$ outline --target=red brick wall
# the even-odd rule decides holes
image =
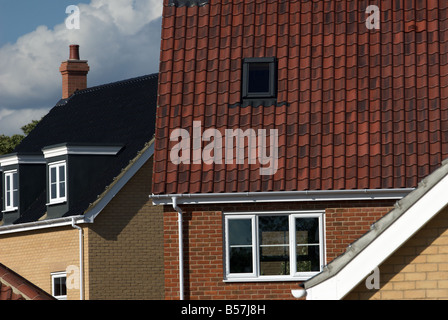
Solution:
[[[291,289],[298,289],[298,282],[291,281],[277,282],[247,282],[243,283],[233,282],[224,282],[223,221],[222,211],[249,211],[325,209],[326,214],[327,263],[344,251],[346,247],[364,233],[368,231],[372,223],[390,210],[391,202],[376,203],[388,207],[371,207],[374,203],[355,203],[351,205],[361,205],[365,207],[354,207],[350,208],[348,203],[279,204],[275,205],[230,205],[226,207],[210,206],[206,208],[194,207],[183,208],[184,254],[184,287],[185,299],[292,299]],[[173,208],[167,207],[164,216],[165,299],[179,299],[178,242],[178,216],[176,212],[171,212]],[[348,206],[344,208],[339,208],[342,205]],[[331,208],[322,207],[331,205]]]
[[[364,234],[369,231],[371,225],[378,220],[392,209],[391,207],[366,207],[362,208],[329,208],[325,210],[326,230],[326,242],[327,262],[329,262],[344,252],[347,246],[358,239]]]

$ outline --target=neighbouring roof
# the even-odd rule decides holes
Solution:
[[[55,298],[30,282],[18,274],[13,271],[2,264],[0,264],[0,300],[56,300]]]
[[[82,200],[72,205],[70,209],[63,217],[80,215],[105,192],[108,186],[114,183],[114,179],[134,160],[153,138],[155,129],[155,121],[157,101],[157,94],[158,74],[152,74],[76,91],[69,99],[59,101],[53,109],[43,118],[32,132],[13,151],[19,154],[42,154],[42,148],[59,144],[76,145],[124,145],[117,155],[110,158],[108,166],[103,168],[101,175],[96,182],[83,190]],[[22,215],[14,224],[18,224],[36,221],[46,213],[46,200],[45,189],[40,196],[29,208],[22,210]]]
[[[445,160],[442,166],[419,183],[419,187],[402,199],[397,202],[394,209],[371,226],[371,230],[348,247],[345,253],[336,258],[325,267],[323,271],[302,284],[307,293],[307,299],[341,299],[361,281],[398,249],[428,222],[440,212],[447,205],[446,192],[448,185],[448,160]]]
[[[435,170],[448,155],[448,31],[448,1],[379,1],[237,0],[229,1],[211,0],[203,6],[172,6],[170,0],[164,0],[159,94],[153,187],[153,194],[215,193],[308,190],[331,190],[397,188],[415,188],[418,182]],[[260,176],[259,165],[193,164],[174,165],[170,160],[170,150],[178,141],[169,141],[173,129],[182,128],[191,132],[193,121],[201,121],[204,129],[279,129],[279,168],[275,176]],[[278,92],[277,105],[240,107],[242,59],[246,57],[276,57],[278,61]],[[381,14],[380,30],[366,28],[368,5],[379,5]]]

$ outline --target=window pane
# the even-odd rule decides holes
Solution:
[[[50,187],[50,193],[51,199],[56,199],[57,197],[57,185],[56,183],[52,183]]]
[[[252,245],[252,224],[251,219],[230,219],[228,222],[229,228],[228,232],[229,238],[229,243],[232,247],[232,245]]]
[[[66,277],[56,277],[53,279],[54,283],[53,282],[54,290],[54,296],[63,296],[67,295],[66,282]]]
[[[55,183],[57,180],[56,174],[57,170],[56,172],[56,167],[52,167],[51,169],[50,167],[50,181],[51,183]]]
[[[295,222],[296,228],[296,244],[309,244],[311,243],[315,244],[319,244],[319,222],[318,218],[297,218]]]
[[[296,230],[296,252],[297,272],[307,272],[320,271],[320,257],[319,234],[319,218],[298,218],[295,220]]]
[[[6,191],[6,207],[11,207],[11,193],[10,191]]]
[[[230,247],[230,273],[252,273],[253,271],[252,260],[253,262],[252,251],[252,247]]]
[[[61,198],[65,197],[65,182],[61,182],[59,185],[59,194],[60,192],[59,197]]]
[[[6,189],[7,191],[11,191],[11,177],[12,176],[8,175],[6,177]]]
[[[18,175],[17,173],[13,173],[12,176],[13,181],[13,185],[12,186],[14,190],[18,189]]]
[[[312,245],[310,246],[297,246],[297,256],[296,254],[297,262],[297,272],[309,272],[320,271],[320,245]]]
[[[228,222],[229,252],[229,261],[230,265],[229,268],[230,273],[253,273],[253,258],[252,235],[252,219],[229,219]]]
[[[65,181],[65,165],[61,165],[59,168],[59,181]]]
[[[13,207],[16,207],[14,208],[18,207],[18,191],[17,189],[12,192],[13,198]]]
[[[285,275],[290,274],[289,239],[289,221],[288,216],[259,216],[259,234],[260,256],[260,275]]]
[[[248,67],[249,71],[248,80],[248,93],[268,93],[270,90],[270,70],[269,63],[250,63]]]

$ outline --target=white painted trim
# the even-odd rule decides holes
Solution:
[[[340,271],[333,276],[307,289],[307,299],[312,300],[336,300],[344,298],[345,296],[378,266],[379,266],[409,239],[444,208],[447,202],[446,197],[446,190],[448,190],[448,175],[445,175],[442,179],[431,188],[424,196],[419,199],[393,223],[364,248],[358,252],[355,250],[350,250],[345,254],[353,257]],[[361,239],[357,241],[363,241],[363,237]],[[327,267],[331,268],[331,264]]]
[[[94,220],[96,217],[106,206],[140,169],[151,157],[154,153],[154,143],[152,142],[151,144],[131,166],[124,174],[124,175],[117,180],[115,184],[110,187],[105,195],[100,199],[98,203],[94,205],[91,209],[85,212],[84,216],[90,220]],[[150,183],[150,181],[147,182]]]
[[[4,234],[8,234],[20,232],[24,232],[29,231],[56,227],[71,226],[74,218],[76,224],[89,223],[93,223],[93,220],[89,220],[89,219],[83,216],[70,216],[72,217],[67,217],[48,220],[44,220],[40,221],[25,223],[14,225],[0,226],[0,235]]]
[[[153,142],[131,166],[120,179],[118,179],[114,185],[108,189],[108,191],[90,210],[86,211],[84,215],[74,216],[55,219],[38,221],[29,223],[25,223],[16,225],[0,226],[0,234],[7,234],[49,228],[67,226],[71,226],[74,218],[75,224],[92,223],[96,217],[115,196],[138,171],[149,159],[154,153],[154,144]]]
[[[46,163],[44,157],[40,155],[9,155],[11,156],[7,156],[0,158],[0,166],[3,167],[14,165],[23,164],[44,164]]]
[[[65,277],[67,282],[67,272],[65,271],[63,272],[55,272],[51,273],[51,277],[52,281],[51,284],[52,296],[56,298],[58,300],[67,300],[67,295],[55,296],[55,293],[54,288],[55,284],[54,282],[56,278],[63,278]]]
[[[279,281],[302,281],[307,280],[320,272],[305,272],[299,273],[293,271],[296,270],[295,258],[296,249],[295,234],[295,218],[317,218],[319,222],[319,244],[320,248],[319,252],[320,268],[321,270],[326,263],[324,226],[325,222],[325,212],[322,210],[303,210],[301,211],[265,211],[243,212],[223,212],[225,229],[224,232],[224,238],[225,246],[224,251],[225,255],[224,278],[223,282],[256,282]],[[259,254],[259,250],[258,217],[265,215],[282,215],[288,217],[289,239],[290,270],[290,275],[276,275],[264,276],[260,275]],[[254,271],[251,273],[229,274],[229,238],[228,234],[229,226],[229,220],[242,219],[251,220],[252,232],[252,260]]]
[[[116,155],[122,148],[122,146],[58,146],[52,147],[42,149],[43,154],[45,159],[59,156],[68,155]]]
[[[304,191],[289,191],[267,192],[251,192],[229,193],[213,193],[161,195],[150,195],[154,205],[172,205],[172,197],[176,197],[179,205],[200,204],[244,203],[284,202],[321,201],[376,200],[400,200],[414,190],[413,188],[403,188],[401,189],[370,189],[348,190],[326,190]]]
[[[67,189],[68,182],[67,169],[67,165],[66,161],[57,161],[59,162],[49,163],[48,166],[48,185],[49,203],[46,205],[54,205],[63,203],[67,201]],[[56,183],[56,197],[52,198],[51,190],[52,186],[52,176],[51,172],[54,167],[56,170],[55,185]],[[60,174],[59,168],[64,166],[64,196],[60,196],[61,192],[60,185],[61,182],[59,172]]]

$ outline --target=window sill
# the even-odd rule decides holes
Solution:
[[[255,278],[226,278],[222,281],[225,282],[231,283],[234,282],[275,282],[296,281],[304,281],[308,280],[312,277],[319,273],[320,272],[318,272],[305,276],[295,276],[297,277],[289,276],[267,276]]]
[[[58,205],[67,203],[67,200],[62,200],[60,201],[56,201],[45,204],[48,206]]]
[[[2,211],[2,213],[8,213],[18,211],[18,207],[14,208],[7,209]]]

